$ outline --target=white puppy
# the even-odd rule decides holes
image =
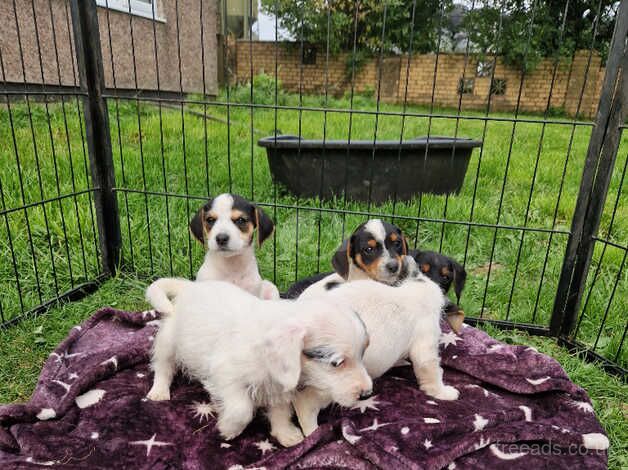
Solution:
[[[202,282],[180,281],[179,291],[174,303],[174,314],[164,318],[155,339],[151,364],[155,373],[153,385],[147,396],[152,400],[166,400],[170,398],[170,385],[177,365],[192,377],[198,379],[210,395],[218,414],[217,426],[224,439],[231,439],[239,435],[251,421],[258,406],[267,408],[272,434],[283,446],[295,445],[303,439],[302,432],[290,422],[292,413],[291,402],[297,387],[315,387],[343,406],[354,406],[358,399],[368,397],[372,392],[372,382],[363,365],[362,359],[369,337],[361,320],[351,309],[322,300],[289,301],[285,300],[263,301],[229,283],[208,281]]]
[[[456,400],[459,394],[456,389],[443,383],[438,347],[441,332],[440,323],[441,314],[445,299],[439,286],[422,274],[411,257],[405,257],[404,261],[408,267],[408,278],[398,287],[389,286],[372,280],[355,281],[342,284],[330,290],[323,298],[336,304],[346,306],[357,312],[364,322],[369,333],[370,342],[364,356],[364,363],[370,376],[376,378],[382,375],[402,359],[409,358],[412,363],[420,389],[429,395],[441,400]],[[301,428],[306,436],[312,433],[317,427],[317,417],[320,409],[326,407],[333,399],[328,393],[313,386],[298,392],[294,404]]]
[[[211,199],[200,208],[189,224],[190,232],[206,249],[205,259],[196,276],[196,281],[217,280],[230,282],[263,299],[279,299],[278,288],[271,282],[261,278],[255,254],[254,235],[257,230],[257,245],[260,246],[272,233],[275,227],[272,221],[260,208],[238,195],[225,193]],[[179,287],[186,284],[184,279],[164,278],[153,282],[146,291],[146,298],[159,312],[171,314],[173,307],[170,299],[176,297]]]

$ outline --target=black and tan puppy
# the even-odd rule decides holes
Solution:
[[[325,291],[343,282],[364,279],[370,279],[392,285],[399,281],[403,274],[402,257],[407,254],[407,243],[399,227],[379,219],[372,219],[357,227],[350,237],[345,241],[332,257],[332,264],[336,273],[331,272],[319,274],[303,279],[291,286],[285,294],[285,298],[296,298],[306,293],[309,297]]]
[[[436,252],[431,251],[409,250],[408,255],[414,258],[418,267],[424,274],[435,282],[440,286],[443,293],[447,294],[453,284],[457,302],[459,302],[461,294],[465,284],[467,274],[463,267],[454,260],[446,256]],[[449,323],[456,333],[460,331],[464,317],[464,311],[455,303],[448,301],[445,306],[445,315]]]

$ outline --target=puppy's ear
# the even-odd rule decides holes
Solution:
[[[190,231],[194,238],[202,244],[204,244],[204,240],[203,219],[205,215],[205,212],[207,205],[200,208],[195,215],[190,221],[189,226]]]
[[[402,255],[404,255],[404,256],[408,254],[408,246],[407,241],[405,237],[401,232],[400,230],[400,234],[402,245]]]
[[[257,235],[258,247],[260,247],[265,240],[273,233],[274,229],[274,224],[272,220],[266,214],[261,208],[255,206],[254,210],[256,227],[258,232]]]
[[[270,373],[274,380],[280,384],[286,392],[293,390],[298,386],[301,370],[301,354],[304,347],[304,340],[306,332],[304,327],[295,323],[284,325],[276,328],[269,333],[264,344],[264,353]]]
[[[454,289],[458,303],[465,284],[467,274],[465,269],[458,263],[456,261],[450,260],[450,264],[453,273]]]
[[[341,276],[346,279],[348,275],[349,267],[349,262],[351,246],[351,240],[346,238],[343,242],[332,258],[332,265],[335,271]]]

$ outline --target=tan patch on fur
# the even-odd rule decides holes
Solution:
[[[382,260],[380,256],[373,262],[369,264],[365,264],[362,258],[361,254],[357,254],[355,260],[358,267],[364,271],[368,276],[375,280],[378,280],[379,265]]]
[[[396,233],[392,233],[390,236],[390,240],[394,242],[395,241],[398,239],[398,235]]]
[[[377,241],[373,239],[370,239],[367,243],[371,248],[375,248],[377,245]]]
[[[423,273],[425,273],[429,272],[431,266],[427,263],[423,263],[420,268]]]
[[[445,276],[449,274],[450,272],[449,268],[445,267],[442,267],[440,270],[440,272],[441,276]]]

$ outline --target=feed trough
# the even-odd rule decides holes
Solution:
[[[396,197],[400,200],[408,200],[421,193],[444,194],[460,192],[473,149],[482,145],[481,141],[471,139],[430,136],[401,141],[383,141],[309,140],[290,135],[278,135],[261,138],[257,144],[266,148],[270,171],[275,181],[282,184],[292,193],[301,197],[317,197],[330,198],[345,193],[348,199],[365,201],[369,199],[374,202],[382,202]]]

